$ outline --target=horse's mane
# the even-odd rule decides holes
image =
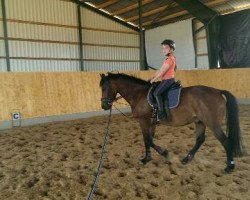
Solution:
[[[150,86],[150,82],[136,77],[134,76],[122,73],[111,73],[109,72],[107,76],[103,77],[102,78],[100,82],[100,86],[102,86],[105,80],[106,81],[120,79],[122,79],[130,81],[130,82],[145,86]]]

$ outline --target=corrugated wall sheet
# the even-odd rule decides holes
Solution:
[[[10,64],[12,71],[79,71],[79,49],[77,44],[78,40],[78,33],[76,27],[77,22],[76,19],[76,7],[73,3],[56,0],[24,0],[20,1],[12,0],[8,0],[6,3],[6,7],[9,42],[9,49],[11,60]]]
[[[8,29],[10,61],[11,71],[80,71],[79,38],[77,15],[77,5],[71,2],[67,2],[58,0],[24,0],[20,1],[12,0],[7,0],[6,5],[7,25]],[[84,8],[81,8],[83,47],[83,62],[85,71],[100,71],[119,70],[139,70],[139,36],[136,32],[113,21]],[[1,39],[0,44],[2,60],[0,58],[1,70],[6,71],[3,39]]]
[[[208,53],[207,46],[206,30],[204,29],[203,29],[195,35],[195,39],[197,43],[197,68],[200,69],[209,69]],[[204,26],[202,23],[197,20],[195,20],[195,28],[196,30]]]
[[[84,8],[81,8],[81,18],[83,30],[82,39],[83,37],[83,56],[85,60],[84,65],[84,69],[88,71],[97,71],[102,70],[106,71],[115,70],[140,70],[139,61],[139,37],[138,33],[120,24],[95,13]]]

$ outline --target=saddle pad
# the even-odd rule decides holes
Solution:
[[[180,97],[181,88],[178,88],[170,90],[168,92],[164,93],[163,97],[163,101],[164,101],[165,108],[168,108],[166,107],[171,108],[169,109],[174,108],[178,106]],[[168,104],[168,105],[165,104],[167,104],[166,100],[167,98]]]
[[[163,99],[165,107],[166,109],[167,107],[171,109],[172,108],[178,107],[180,98],[181,90],[183,88],[179,87],[181,88],[177,88],[171,89],[163,94]],[[157,107],[157,104],[153,95],[151,92],[149,92],[147,98],[149,104],[153,107]],[[168,106],[166,101],[166,100],[168,100]]]

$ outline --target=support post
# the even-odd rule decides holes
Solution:
[[[79,43],[79,50],[80,66],[80,71],[84,71],[83,58],[83,48],[82,35],[82,31],[81,16],[81,9],[80,5],[77,5],[77,9],[78,25],[78,31],[79,41],[78,39]]]
[[[6,60],[7,70],[8,72],[11,71],[10,62],[9,51],[8,38],[7,25],[6,10],[5,4],[5,0],[1,0],[2,7],[2,11],[3,25],[4,38],[5,50]]]
[[[196,32],[195,28],[196,30],[195,21],[197,19],[192,19],[192,33],[193,41],[195,56],[195,68],[197,68],[197,59],[198,61],[197,56],[197,43],[196,36]]]
[[[140,39],[139,37],[140,43],[140,70],[143,70],[148,69],[147,64],[146,58],[145,41],[145,31],[143,30],[142,23],[142,0],[138,0],[138,4],[139,20],[139,35]]]

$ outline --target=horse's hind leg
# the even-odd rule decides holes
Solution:
[[[233,149],[232,145],[230,141],[226,136],[221,128],[216,128],[211,130],[214,132],[215,136],[220,142],[223,146],[226,152],[227,158],[227,167],[223,170],[228,173],[234,170],[235,166],[233,158]]]
[[[195,123],[196,127],[196,142],[192,149],[189,152],[186,157],[181,160],[182,164],[186,164],[192,161],[193,158],[195,154],[198,150],[205,140],[205,131],[206,127],[203,122],[199,121],[200,122]]]

